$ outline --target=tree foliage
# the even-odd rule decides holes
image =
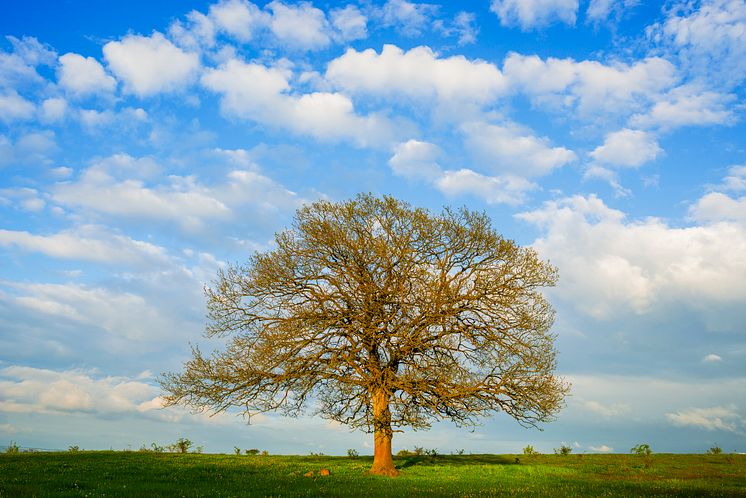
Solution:
[[[250,413],[280,410],[289,415],[299,414],[311,396],[319,415],[376,434],[376,449],[381,442],[390,461],[390,444],[393,427],[427,428],[436,419],[447,419],[463,426],[473,425],[481,417],[501,410],[528,427],[551,419],[560,407],[568,386],[554,375],[557,356],[549,330],[555,313],[539,290],[556,282],[558,272],[529,248],[523,248],[497,234],[486,214],[447,208],[437,215],[389,197],[360,196],[343,203],[320,201],[299,209],[291,227],[275,236],[275,249],[253,255],[246,264],[230,266],[220,271],[214,285],[206,290],[209,322],[205,335],[227,339],[226,349],[206,356],[196,347],[182,374],[166,374],[162,379],[166,401],[219,412],[235,405]]]

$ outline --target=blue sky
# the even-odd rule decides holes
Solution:
[[[230,413],[210,418],[179,409],[159,410],[158,373],[179,369],[192,344],[220,346],[201,337],[205,313],[202,291],[222,265],[271,247],[272,234],[288,224],[296,207],[317,199],[345,200],[361,191],[392,195],[435,211],[448,204],[486,211],[504,236],[534,247],[560,269],[560,284],[547,292],[555,307],[559,370],[574,386],[566,408],[542,431],[526,429],[498,413],[470,433],[443,422],[426,432],[396,434],[394,450],[415,445],[446,451],[517,452],[528,443],[547,453],[564,442],[580,452],[623,452],[643,441],[656,451],[700,452],[717,443],[726,451],[746,451],[746,128],[743,121],[746,72],[746,2],[641,2],[634,0],[486,0],[470,2],[412,3],[405,0],[309,3],[221,0],[217,2],[15,2],[2,9],[0,51],[0,439],[30,447],[135,448],[153,441],[166,444],[184,435],[211,452],[254,447],[277,453],[344,453],[347,447],[370,453],[371,436],[310,416],[290,420],[271,413],[246,421]]]

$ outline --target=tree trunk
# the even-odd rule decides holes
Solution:
[[[372,474],[392,477],[396,476],[400,473],[394,466],[392,455],[392,449],[391,445],[393,432],[391,428],[391,416],[389,408],[389,395],[384,391],[373,392],[372,398],[374,422],[374,460],[370,472]]]

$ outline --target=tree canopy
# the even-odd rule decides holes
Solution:
[[[501,410],[527,427],[551,420],[560,408],[569,386],[554,374],[557,356],[550,328],[555,314],[540,290],[557,282],[557,270],[534,252],[498,235],[486,214],[447,208],[437,215],[393,198],[362,194],[344,203],[321,201],[299,208],[291,227],[275,235],[275,249],[252,255],[247,263],[225,267],[207,292],[208,321],[206,336],[226,338],[226,349],[205,356],[197,347],[181,373],[165,374],[161,379],[167,404],[182,404],[218,412],[237,406],[249,413],[279,410],[293,416],[309,403],[323,417],[374,433],[375,451],[372,473],[396,475],[391,455],[391,440],[395,427],[427,428],[433,420],[446,419],[466,427],[475,424],[479,418]]]

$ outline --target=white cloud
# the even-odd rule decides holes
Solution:
[[[428,28],[432,18],[437,12],[437,6],[431,4],[410,2],[406,0],[388,0],[382,7],[378,14],[385,26],[393,27],[405,36],[415,37],[420,36],[423,31]]]
[[[535,55],[529,56],[512,53],[504,60],[503,73],[512,90],[530,95],[537,107],[563,110],[576,107],[582,117],[602,112],[631,113],[652,100],[661,92],[671,87],[677,80],[675,66],[665,59],[654,57],[647,58],[630,65],[619,62],[609,64],[588,60],[578,62],[570,58],[564,59],[548,58],[544,60]]]
[[[735,120],[732,105],[737,98],[733,95],[707,91],[700,91],[691,85],[684,85],[673,90],[658,100],[648,112],[632,116],[630,122],[633,126],[648,127],[658,127],[669,129],[685,126],[702,126],[732,124]]]
[[[682,228],[670,227],[658,218],[627,222],[623,213],[609,208],[597,197],[575,196],[559,200],[546,202],[543,208],[518,216],[544,229],[545,234],[532,244],[544,258],[548,258],[561,269],[562,277],[554,295],[584,313],[600,319],[607,319],[633,313],[642,314],[676,304],[686,306],[689,312],[696,313],[703,319],[704,326],[720,330],[738,327],[740,303],[746,299],[746,228],[734,224],[720,223]]]
[[[243,0],[222,0],[216,4],[211,5],[209,9],[209,18],[213,20],[218,29],[230,35],[240,41],[246,42],[252,39],[258,30],[269,24],[269,14],[260,10],[257,6],[250,2]]]
[[[157,409],[161,407],[151,402],[157,397],[157,387],[125,377],[115,377],[109,376],[96,378],[94,373],[80,370],[57,371],[21,366],[11,366],[0,370],[0,411],[23,413],[51,413],[55,414],[81,412],[89,413],[110,414],[134,412],[134,413]]]
[[[13,205],[20,209],[31,212],[37,212],[42,211],[46,204],[44,200],[39,197],[39,192],[35,189],[23,187],[19,188],[10,188],[0,189],[0,205]],[[1,240],[0,245],[2,245]]]
[[[469,169],[444,171],[442,176],[437,179],[436,187],[446,195],[451,196],[469,194],[476,196],[491,204],[501,203],[515,205],[522,203],[526,192],[535,188],[534,184],[521,177],[510,175],[486,176]]]
[[[62,98],[48,98],[42,102],[40,119],[46,123],[53,123],[61,121],[66,116],[68,105],[66,100]]]
[[[603,145],[599,146],[590,153],[591,158],[603,164],[636,168],[647,162],[652,161],[663,152],[654,137],[648,133],[640,130],[625,129],[607,134]]]
[[[137,35],[128,35],[121,40],[107,43],[103,48],[105,58],[110,69],[125,84],[124,89],[141,97],[148,96],[163,92],[173,91],[183,87],[193,80],[199,67],[199,56],[195,53],[185,52],[166,39],[161,33],[156,32],[149,37]]]
[[[330,11],[330,19],[332,26],[336,29],[338,38],[342,41],[347,41],[366,38],[368,36],[367,29],[368,18],[354,5],[350,4],[342,8],[334,9]]]
[[[441,174],[441,169],[437,162],[438,158],[442,153],[439,147],[431,143],[414,140],[410,140],[399,144],[394,148],[394,155],[390,158],[389,164],[396,175],[414,179],[419,178],[430,180],[437,177]]]
[[[14,289],[16,293],[11,299],[15,306],[19,306],[40,314],[101,330],[113,336],[129,340],[146,342],[174,334],[179,323],[168,318],[154,303],[148,302],[143,296],[130,292],[119,292],[100,287],[94,287],[74,284],[16,283],[3,282]]]
[[[733,221],[746,225],[746,196],[734,198],[720,192],[711,192],[700,198],[694,205],[690,207],[689,214],[696,220],[704,222]]]
[[[6,230],[0,229],[0,247],[14,246],[27,251],[38,252],[54,258],[90,261],[121,265],[135,265],[163,263],[166,258],[165,249],[146,242],[135,240],[125,236],[111,233],[94,226],[83,226],[72,230],[63,231],[49,235],[38,235],[24,231]]]
[[[555,22],[560,22],[570,25],[575,25],[578,8],[578,0],[492,0],[490,10],[499,17],[502,26],[518,26],[525,31],[546,26]]]
[[[20,120],[27,120],[33,117],[35,111],[35,107],[32,103],[16,93],[13,89],[4,94],[0,94],[0,121],[7,123]]]
[[[274,212],[293,208],[298,201],[295,194],[255,171],[236,169],[228,173],[224,182],[209,186],[201,184],[193,177],[168,176],[166,182],[150,186],[145,181],[152,166],[149,161],[136,161],[128,156],[116,157],[97,162],[82,172],[76,180],[58,183],[52,190],[52,199],[66,207],[117,217],[157,222],[168,221],[188,231],[200,231],[210,223],[231,221],[237,215],[242,207],[252,206],[264,212]]]
[[[613,452],[613,448],[608,446],[608,445],[603,444],[605,445],[597,446],[589,446],[589,450],[600,453],[608,453]]]
[[[458,37],[458,45],[466,45],[475,43],[479,32],[479,28],[477,24],[475,14],[463,11],[455,15],[452,21],[448,23],[440,19],[434,21],[433,25],[436,31],[447,37],[454,36]]]
[[[385,45],[379,55],[372,48],[359,52],[351,48],[338,58],[331,61],[327,67],[326,78],[334,85],[348,91],[397,97],[432,98],[443,100],[470,101],[485,103],[497,97],[505,87],[504,79],[499,69],[490,63],[478,60],[471,61],[462,56],[440,57],[429,48],[424,46],[416,47],[406,52],[394,45]]]
[[[329,45],[331,41],[328,34],[329,30],[327,21],[324,13],[307,2],[290,5],[277,0],[273,0],[265,7],[271,10],[272,16],[270,23],[270,28],[277,39],[282,43],[292,48],[310,50],[323,48]]]
[[[101,93],[107,93],[113,91],[116,85],[115,79],[107,74],[102,66],[97,60],[92,57],[84,57],[78,54],[72,53],[67,53],[59,58],[60,65],[57,71],[58,81],[61,86],[74,94],[83,95]]]
[[[729,168],[728,174],[724,179],[722,186],[723,190],[740,191],[746,190],[746,165],[734,165]]]
[[[588,6],[586,14],[589,21],[597,23],[612,19],[617,20],[622,16],[624,12],[638,5],[640,0],[591,0]]]
[[[215,24],[211,18],[195,10],[193,10],[186,15],[186,21],[177,20],[173,22],[169,28],[169,36],[173,40],[181,47],[190,50],[197,50],[203,47],[211,47],[215,45],[215,40],[217,28]]]
[[[11,42],[13,49],[13,53],[19,56],[26,63],[33,66],[45,65],[50,66],[54,65],[56,58],[56,52],[50,46],[41,43],[34,37],[24,36],[20,39],[13,36],[6,36],[6,39]]]
[[[735,406],[718,406],[707,408],[690,408],[671,413],[666,413],[666,418],[676,426],[695,427],[707,430],[717,430],[731,432],[736,432],[739,427],[743,425],[743,420],[736,411]]]
[[[582,406],[589,411],[603,416],[604,417],[616,417],[623,416],[629,413],[632,410],[628,404],[619,403],[607,404],[592,400],[586,400],[582,402]]]
[[[465,124],[462,128],[465,138],[465,142],[471,153],[478,159],[486,163],[493,171],[529,177],[545,175],[555,169],[576,160],[576,154],[572,151],[563,147],[551,147],[547,138],[537,137],[530,132],[515,125],[496,125],[477,122]]]
[[[12,163],[37,166],[42,165],[49,165],[51,161],[50,156],[58,150],[54,132],[46,130],[44,131],[33,132],[22,135],[14,142],[0,134],[0,166],[6,165]]]
[[[722,361],[722,357],[716,354],[708,354],[702,358],[702,362],[707,363],[718,363]]]
[[[431,184],[442,193],[447,196],[473,195],[491,204],[503,203],[508,204],[517,204],[522,203],[526,192],[535,188],[534,184],[520,177],[508,175],[496,176],[488,176],[466,168],[458,170],[443,170],[438,163],[438,159],[443,153],[437,145],[416,140],[408,140],[397,145],[394,149],[394,155],[389,159],[389,164],[393,172],[397,175],[416,180],[422,180]]]
[[[352,101],[341,93],[316,92],[298,96],[290,94],[290,72],[286,69],[242,62],[234,59],[216,69],[208,70],[202,79],[203,86],[222,95],[221,110],[226,116],[233,116],[283,128],[319,139],[326,140],[348,139],[362,146],[385,144],[391,139],[392,125],[386,118],[378,115],[361,116],[356,114]]]
[[[701,2],[679,2],[667,10],[667,17],[665,21],[649,26],[646,31],[651,40],[670,49],[671,57],[677,59],[696,77],[700,77],[732,87],[737,85],[746,78],[746,3],[736,0],[705,0]]]

